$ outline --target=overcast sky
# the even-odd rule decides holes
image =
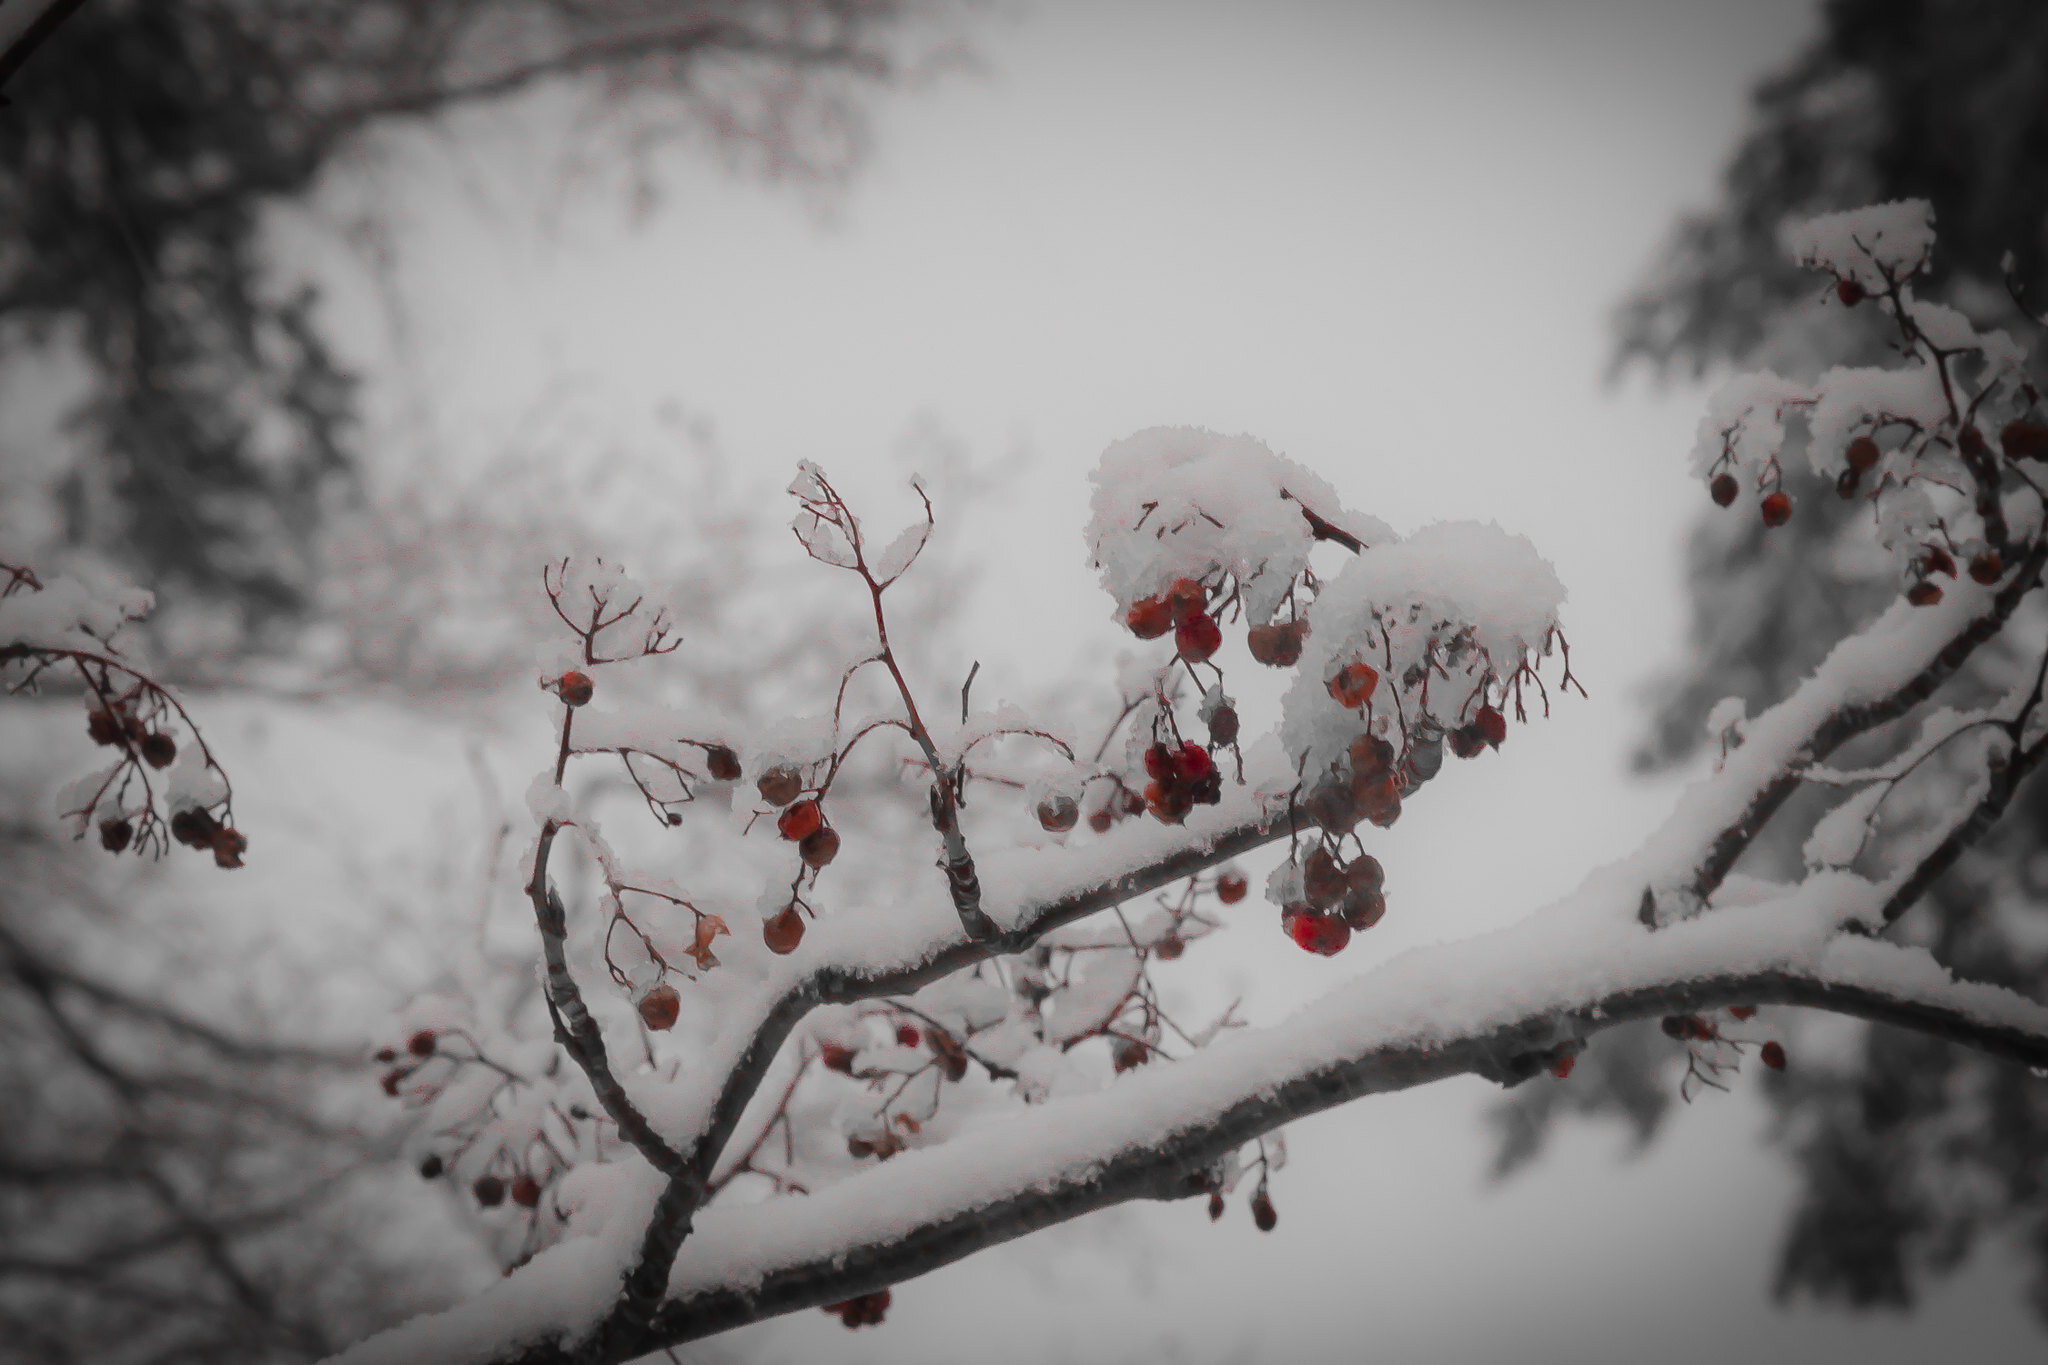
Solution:
[[[1680,541],[1707,498],[1683,473],[1701,394],[1634,381],[1604,389],[1608,312],[1683,207],[1709,198],[1753,81],[1789,55],[1812,21],[1806,4],[1532,0],[1398,5],[1114,2],[1006,9],[976,29],[985,71],[880,103],[871,160],[822,213],[806,195],[681,164],[662,210],[633,226],[614,202],[565,203],[545,111],[411,151],[395,182],[398,314],[342,315],[376,364],[389,451],[416,438],[480,464],[517,438],[545,393],[635,431],[670,403],[709,423],[733,467],[778,489],[798,457],[820,460],[887,523],[909,512],[898,481],[913,433],[945,432],[997,486],[946,523],[953,557],[981,574],[959,649],[985,663],[980,687],[1021,697],[1099,669],[1120,642],[1079,547],[1089,467],[1108,441],[1158,422],[1248,431],[1327,475],[1353,505],[1403,528],[1441,517],[1489,517],[1530,536],[1563,576],[1575,665],[1591,691],[1487,760],[1453,769],[1383,842],[1393,907],[1369,943],[1325,962],[1252,925],[1189,954],[1189,968],[1266,1020],[1395,951],[1513,919],[1624,850],[1659,817],[1671,791],[1625,777],[1645,681],[1680,658]],[[1240,1209],[1212,1229],[1198,1203],[1111,1213],[900,1287],[887,1329],[852,1334],[817,1313],[739,1333],[728,1344],[764,1359],[799,1361],[1685,1361],[1957,1358],[1940,1343],[1974,1328],[1977,1360],[2039,1359],[2044,1340],[2019,1318],[2011,1276],[1985,1264],[1909,1322],[1772,1308],[1766,1290],[1792,1180],[1758,1141],[1763,1109],[1740,1093],[1694,1104],[1647,1159],[1622,1165],[1619,1133],[1572,1128],[1545,1162],[1504,1189],[1487,1185],[1482,1083],[1363,1103],[1292,1130],[1293,1163],[1274,1185],[1280,1228],[1261,1237]]]

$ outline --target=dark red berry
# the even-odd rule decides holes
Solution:
[[[1968,566],[1968,572],[1973,581],[1983,585],[1995,584],[2002,576],[2004,568],[2002,558],[1998,551],[1988,549],[1972,557]]]
[[[98,826],[100,841],[105,850],[114,853],[122,852],[132,840],[133,830],[131,822],[124,818],[103,819]]]
[[[1786,1054],[1780,1042],[1773,1040],[1764,1043],[1760,1051],[1760,1058],[1764,1065],[1770,1069],[1780,1071],[1784,1070],[1786,1065]]]
[[[425,1058],[434,1055],[437,1047],[437,1037],[433,1030],[418,1030],[407,1041],[407,1051],[417,1057]]]
[[[1845,500],[1854,498],[1858,492],[1861,474],[1855,468],[1845,468],[1838,476],[1836,487],[1838,495]]]
[[[1039,823],[1048,832],[1063,833],[1074,828],[1079,818],[1079,804],[1071,797],[1058,792],[1048,796],[1037,805],[1035,813]]]
[[[827,826],[818,828],[802,839],[799,844],[799,854],[805,864],[814,869],[822,869],[835,859],[841,845],[841,838],[833,828]]]
[[[898,1045],[907,1048],[915,1048],[919,1046],[922,1040],[919,1029],[913,1025],[904,1024],[897,1027],[896,1036]]]
[[[1497,748],[1503,743],[1507,732],[1507,723],[1504,714],[1496,708],[1489,705],[1479,708],[1474,717],[1473,723],[1486,743]]]
[[[1198,744],[1185,743],[1173,755],[1172,780],[1189,785],[1197,784],[1207,779],[1214,770],[1214,762],[1208,752]]]
[[[1937,546],[1930,546],[1926,550],[1921,562],[1921,569],[1923,576],[1934,573],[1939,573],[1954,579],[1957,574],[1957,567],[1953,558],[1945,549]]]
[[[853,1050],[842,1045],[831,1043],[821,1044],[820,1059],[825,1068],[850,1076],[853,1072],[856,1054]]]
[[[1252,1195],[1249,1205],[1256,1227],[1262,1232],[1271,1232],[1277,1224],[1277,1215],[1269,1196],[1263,1186]]]
[[[151,732],[144,737],[139,747],[141,756],[152,768],[161,769],[168,767],[176,758],[177,746],[170,736],[161,732]]]
[[[1571,1075],[1576,1063],[1576,1054],[1571,1052],[1563,1052],[1555,1057],[1551,1063],[1549,1069],[1552,1075],[1559,1080],[1567,1079]]]
[[[491,1175],[480,1176],[473,1184],[472,1191],[478,1203],[485,1208],[497,1207],[503,1201],[506,1192],[505,1183],[501,1178]]]
[[[1191,662],[1201,662],[1210,658],[1222,644],[1222,634],[1217,622],[1205,612],[1197,610],[1180,620],[1175,629],[1175,640],[1179,655]]]
[[[644,1025],[651,1031],[668,1031],[677,1021],[680,1010],[680,996],[674,987],[664,981],[653,986],[638,1002],[637,1011]]]
[[[1088,819],[1088,824],[1093,831],[1099,834],[1106,833],[1111,826],[1114,818],[1107,808],[1103,808],[1091,813]]]
[[[1125,619],[1126,625],[1138,638],[1148,640],[1157,638],[1167,633],[1175,624],[1172,606],[1162,597],[1149,597],[1140,600],[1128,609]]]
[[[1860,303],[1866,296],[1866,291],[1863,285],[1852,278],[1842,278],[1837,281],[1835,292],[1838,299],[1844,306],[1853,307]]]
[[[1729,1007],[1729,1014],[1738,1021],[1746,1021],[1754,1017],[1756,1013],[1755,1006],[1739,1005]]]
[[[1724,507],[1730,506],[1739,494],[1739,483],[1733,475],[1725,472],[1714,477],[1709,486],[1710,496],[1717,505]]]
[[[511,1200],[516,1205],[530,1209],[538,1206],[543,1189],[538,1180],[529,1175],[522,1174],[511,1182],[509,1192]]]
[[[715,781],[724,782],[738,781],[743,771],[738,757],[734,750],[724,745],[714,745],[706,750],[706,766],[708,775]]]
[[[395,1061],[398,1055],[396,1049],[390,1047],[386,1047],[378,1050],[374,1055],[374,1059],[381,1064],[389,1064]]]
[[[822,813],[816,799],[804,799],[788,806],[777,820],[777,828],[782,838],[791,842],[800,842],[821,828],[823,823]]]
[[[1212,744],[1221,747],[1233,744],[1238,739],[1240,722],[1237,712],[1229,705],[1220,705],[1211,715],[1208,723]]]
[[[1868,472],[1877,465],[1881,457],[1881,452],[1874,439],[1866,435],[1858,437],[1849,443],[1845,451],[1845,457],[1849,468],[1860,474]]]
[[[1779,491],[1770,494],[1763,499],[1760,505],[1761,518],[1767,527],[1774,528],[1784,525],[1790,520],[1792,509],[1792,501],[1787,493]]]
[[[580,707],[588,703],[594,694],[594,683],[588,674],[575,670],[566,671],[556,680],[555,689],[563,703],[571,708]]]
[[[2048,462],[2048,425],[2031,421],[2020,420],[2007,424],[2000,433],[2000,442],[2006,457],[2016,460],[2029,459]]]
[[[800,795],[803,789],[802,778],[796,769],[785,765],[773,767],[763,772],[757,780],[757,788],[763,800],[772,806],[780,807],[788,805]]]
[[[1207,1210],[1210,1221],[1214,1222],[1220,1220],[1225,1211],[1225,1202],[1221,1192],[1211,1191],[1208,1198]]]
[[[1216,894],[1219,901],[1225,904],[1234,904],[1244,899],[1248,891],[1248,879],[1241,874],[1233,871],[1227,871],[1219,875],[1216,885]]]
[[[1307,951],[1326,956],[1334,955],[1347,945],[1352,932],[1350,927],[1340,915],[1304,908],[1294,916],[1288,927],[1290,935],[1297,945]]]
[[[242,858],[248,847],[248,840],[239,830],[223,826],[215,829],[210,840],[210,845],[217,866],[224,869],[241,868],[244,864]]]
[[[96,745],[111,746],[121,742],[126,732],[121,719],[111,711],[104,709],[95,709],[88,713],[88,735]]]
[[[1986,440],[1980,428],[1972,424],[1965,424],[1958,430],[1957,445],[1959,450],[1965,458],[1975,459],[1982,456],[1988,448]]]
[[[1916,607],[1930,606],[1941,602],[1944,593],[1940,586],[1928,581],[1920,581],[1911,586],[1905,594],[1907,602]]]
[[[1305,619],[1287,623],[1273,623],[1250,627],[1247,637],[1248,649],[1255,661],[1271,667],[1290,667],[1299,662],[1303,643],[1308,632]]]
[[[803,938],[805,926],[801,915],[794,905],[783,907],[780,912],[764,921],[763,935],[764,941],[771,951],[779,955],[785,955],[795,950]]]

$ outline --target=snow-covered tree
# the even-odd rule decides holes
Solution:
[[[1890,933],[1931,882],[1991,827],[2048,748],[2043,645],[2008,630],[2048,564],[2047,431],[2016,340],[1914,295],[1934,246],[1930,209],[1903,201],[1807,223],[1787,241],[1826,299],[1894,337],[1900,361],[1799,382],[1762,374],[1733,383],[1710,405],[1693,459],[1715,502],[1776,529],[1800,499],[1841,497],[1864,509],[1863,559],[1899,589],[1771,707],[1715,709],[1719,762],[1639,848],[1509,930],[1402,954],[1281,1022],[1179,1017],[1160,985],[1194,937],[1279,930],[1308,952],[1333,955],[1393,913],[1424,870],[1381,865],[1372,846],[1448,761],[1514,762],[1513,732],[1574,690],[1559,580],[1534,545],[1500,526],[1450,521],[1400,534],[1253,437],[1154,427],[1103,452],[1085,542],[1117,617],[1150,651],[1106,681],[1099,705],[1057,714],[932,690],[903,652],[919,621],[893,610],[938,518],[933,504],[896,536],[873,536],[822,468],[798,469],[793,532],[810,559],[860,588],[862,630],[802,713],[767,723],[661,681],[681,653],[720,645],[681,635],[653,590],[595,556],[553,561],[537,585],[560,621],[561,647],[536,670],[556,738],[531,785],[520,873],[541,990],[459,989],[414,1002],[375,1059],[422,1176],[491,1212],[509,1269],[502,1284],[349,1349],[346,1361],[622,1361],[784,1312],[827,1307],[854,1329],[883,1320],[895,1285],[984,1248],[1119,1202],[1195,1198],[1273,1226],[1286,1200],[1279,1129],[1336,1104],[1462,1075],[1567,1088],[1586,1043],[1617,1025],[1657,1018],[1688,1094],[1789,1062],[1773,1006],[1800,1006],[1886,1022],[2032,1068],[2048,1067],[2048,1005],[1951,972]],[[0,643],[31,668],[65,645],[61,604],[27,589],[8,597],[33,630],[0,615]],[[2012,640],[2015,664],[1979,695],[1947,687],[1993,641]],[[1804,857],[1788,878],[1762,877],[1744,854],[1791,825]],[[1286,850],[1259,899],[1236,860],[1267,844]],[[1249,680],[1270,667],[1286,681],[1276,708],[1254,714]]]

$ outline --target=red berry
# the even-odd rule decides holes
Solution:
[[[1209,753],[1199,745],[1185,742],[1173,756],[1173,780],[1190,785],[1202,782],[1214,771],[1215,765]]]
[[[1248,880],[1243,874],[1232,871],[1226,871],[1220,875],[1216,884],[1216,894],[1219,901],[1225,904],[1234,904],[1244,899],[1248,891]]]
[[[585,673],[575,670],[564,672],[556,681],[555,689],[563,703],[570,707],[581,707],[590,701],[594,693],[594,681]]]
[[[1486,750],[1487,742],[1475,725],[1469,724],[1450,731],[1446,737],[1448,746],[1453,754],[1462,759],[1470,759],[1478,756]]]
[[[1339,911],[1344,921],[1352,930],[1361,932],[1371,929],[1383,918],[1386,907],[1385,897],[1380,891],[1354,888],[1346,891],[1339,904]]]
[[[1727,507],[1734,502],[1739,492],[1739,483],[1733,475],[1725,472],[1714,477],[1709,486],[1710,496],[1717,505]]]
[[[782,838],[792,842],[802,841],[821,828],[823,823],[822,813],[816,799],[805,799],[788,806],[778,818],[777,827]]]
[[[1091,813],[1088,819],[1088,824],[1093,831],[1099,834],[1107,832],[1113,822],[1113,817],[1107,807]]]
[[[110,710],[96,709],[88,713],[88,735],[96,745],[111,746],[120,743],[126,732],[121,719]]]
[[[1326,956],[1334,955],[1347,945],[1352,932],[1350,926],[1339,916],[1325,912],[1304,909],[1294,916],[1288,928],[1292,939],[1304,950]]]
[[[1783,1071],[1786,1065],[1786,1054],[1780,1042],[1773,1040],[1764,1043],[1760,1051],[1760,1058],[1764,1065],[1772,1070]]]
[[[2022,420],[2007,424],[2000,433],[2000,442],[2006,456],[2014,460],[2025,459],[2048,461],[2048,425]]]
[[[1165,592],[1165,599],[1172,612],[1174,621],[1178,623],[1203,610],[1207,595],[1206,589],[1195,579],[1183,577],[1175,580]]]
[[[167,735],[160,732],[153,732],[146,735],[139,746],[141,755],[150,766],[159,770],[167,767],[174,761],[177,750],[174,741]]]
[[[1154,743],[1145,751],[1143,763],[1147,776],[1156,782],[1164,782],[1172,778],[1174,771],[1173,753],[1164,744]]]
[[[1937,546],[1930,546],[1926,550],[1921,563],[1923,576],[1934,573],[1940,573],[1953,579],[1957,574],[1957,567],[1953,558],[1945,549]]]
[[[1762,520],[1767,527],[1775,528],[1785,524],[1790,520],[1792,509],[1792,502],[1788,494],[1778,491],[1765,497],[1760,506]]]
[[[1263,1186],[1252,1196],[1249,1204],[1256,1227],[1262,1232],[1271,1232],[1277,1224],[1277,1215],[1269,1196]]]
[[[389,1046],[377,1051],[374,1055],[374,1059],[381,1064],[388,1064],[394,1062],[397,1057],[397,1051]]]
[[[1906,600],[1915,607],[1931,606],[1940,602],[1943,596],[1943,591],[1940,586],[1928,581],[1914,583],[1906,592]]]
[[[1881,457],[1881,453],[1874,439],[1866,435],[1858,437],[1849,443],[1845,451],[1848,467],[1859,474],[1868,472],[1877,465]]]
[[[1859,282],[1852,278],[1841,278],[1837,282],[1835,291],[1838,299],[1844,306],[1853,307],[1860,303],[1866,296],[1866,290]]]
[[[1147,597],[1133,604],[1126,613],[1125,624],[1138,638],[1148,640],[1157,638],[1167,633],[1175,625],[1173,608],[1165,599],[1158,597]]]
[[[1357,736],[1347,748],[1354,780],[1377,778],[1391,770],[1396,757],[1392,745],[1382,738],[1368,733]]]
[[[1220,705],[1210,716],[1208,724],[1212,744],[1219,747],[1233,744],[1238,739],[1240,723],[1238,713],[1229,705]]]
[[[207,849],[211,847],[214,834],[221,827],[210,812],[196,806],[175,811],[168,825],[173,838],[178,842],[194,849]]]
[[[854,1064],[856,1054],[853,1050],[838,1044],[826,1043],[821,1046],[821,1062],[826,1068],[849,1076],[853,1074]]]
[[[1378,828],[1390,828],[1398,819],[1402,810],[1399,789],[1394,777],[1390,774],[1376,779],[1354,793],[1358,813]]]
[[[1272,623],[1251,627],[1247,636],[1248,649],[1255,661],[1271,667],[1290,667],[1298,662],[1302,651],[1302,644],[1308,632],[1305,619],[1287,623]]]
[[[1983,456],[1987,449],[1987,442],[1980,428],[1972,424],[1966,424],[1958,430],[1957,446],[1963,456],[1973,459]]]
[[[1549,1068],[1552,1075],[1559,1080],[1567,1079],[1571,1075],[1576,1063],[1576,1054],[1571,1052],[1564,1052],[1555,1057],[1551,1063]]]
[[[1175,640],[1179,654],[1191,662],[1201,662],[1210,658],[1222,644],[1222,633],[1216,621],[1205,612],[1197,610],[1182,618],[1175,629]]]
[[[1337,902],[1348,888],[1346,877],[1327,848],[1320,846],[1311,851],[1302,866],[1303,892],[1311,906],[1327,910]]]
[[[434,1030],[420,1030],[411,1035],[407,1043],[407,1050],[414,1056],[423,1058],[433,1056],[437,1048],[437,1038]]]
[[[906,1024],[898,1027],[896,1034],[898,1045],[907,1048],[917,1048],[921,1042],[921,1035],[919,1029],[915,1026]]]
[[[394,1070],[386,1073],[382,1076],[380,1081],[381,1087],[386,1095],[394,1097],[398,1094],[399,1087],[405,1077],[405,1072]]]
[[[780,912],[764,921],[763,934],[764,941],[770,950],[779,955],[785,955],[795,950],[802,940],[805,930],[803,918],[793,904],[783,908]]]
[[[1367,664],[1355,661],[1346,665],[1326,682],[1327,691],[1342,706],[1355,709],[1362,707],[1371,699],[1379,680],[1379,674]]]
[[[822,869],[835,859],[841,845],[841,838],[833,828],[826,826],[814,830],[799,842],[800,857],[805,864],[814,869]]]
[[[242,855],[247,851],[248,843],[246,836],[236,829],[222,826],[215,829],[211,838],[210,845],[217,866],[225,870],[243,867]]]
[[[520,1175],[511,1182],[509,1193],[513,1203],[522,1207],[531,1208],[537,1207],[541,1198],[542,1188],[539,1182],[529,1175]]]
[[[2001,555],[1995,550],[1986,550],[1970,558],[1968,572],[1973,581],[1987,586],[1995,583],[2002,577],[2004,568]]]
[[[1080,810],[1077,803],[1071,796],[1056,793],[1049,796],[1038,804],[1035,813],[1041,827],[1050,832],[1062,833],[1073,829],[1078,822]]]
[[[1838,476],[1836,487],[1838,496],[1846,500],[1854,498],[1858,492],[1861,474],[1853,468],[1845,468]]]
[[[1729,1014],[1738,1021],[1746,1021],[1754,1017],[1756,1010],[1754,1006],[1738,1005],[1729,1008]]]
[[[100,840],[105,850],[114,853],[122,852],[131,841],[133,830],[130,821],[124,818],[103,819],[98,825]]]
[[[1479,708],[1474,717],[1473,723],[1480,735],[1489,745],[1498,748],[1505,739],[1507,723],[1504,714],[1496,708],[1489,705]]]
[[[655,985],[638,1001],[637,1010],[644,1025],[651,1031],[668,1031],[678,1020],[680,1008],[680,996],[673,986],[663,982]]]
[[[708,774],[714,781],[725,782],[738,781],[743,771],[735,750],[723,745],[712,745],[706,751],[706,766]]]
[[[1384,887],[1384,868],[1377,858],[1369,854],[1361,854],[1348,865],[1345,876],[1351,889],[1377,891]]]
[[[801,775],[792,767],[783,765],[770,768],[761,774],[757,781],[757,788],[763,800],[772,806],[786,806],[801,794],[803,787]]]
[[[1153,943],[1153,953],[1162,960],[1176,960],[1184,953],[1185,942],[1177,936],[1170,935]]]
[[[478,1178],[473,1184],[472,1189],[475,1198],[480,1205],[487,1208],[494,1207],[503,1201],[505,1194],[505,1182],[500,1178],[489,1174]]]
[[[1220,1220],[1225,1211],[1225,1202],[1220,1192],[1210,1191],[1207,1209],[1210,1221],[1214,1222]]]

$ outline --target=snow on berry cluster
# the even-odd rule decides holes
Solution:
[[[1924,607],[1942,599],[1938,577],[1955,578],[1960,561],[1980,584],[2000,582],[2008,566],[2002,487],[2007,470],[2023,472],[2022,461],[2048,461],[2048,431],[2039,394],[2024,375],[2025,351],[2004,331],[1979,331],[1959,310],[1917,297],[1911,281],[1930,266],[1935,239],[1932,209],[1925,200],[1905,200],[1826,216],[1787,229],[1784,244],[1801,265],[1832,275],[1834,303],[1852,309],[1869,300],[1889,321],[1904,363],[1882,367],[1835,367],[1810,384],[1767,373],[1744,375],[1725,385],[1710,402],[1696,437],[1692,466],[1721,507],[1751,495],[1767,528],[1787,524],[1795,508],[1784,458],[1788,447],[1803,445],[1807,466],[1846,500],[1863,499],[1871,508],[1875,537],[1907,582],[1907,600]]]

